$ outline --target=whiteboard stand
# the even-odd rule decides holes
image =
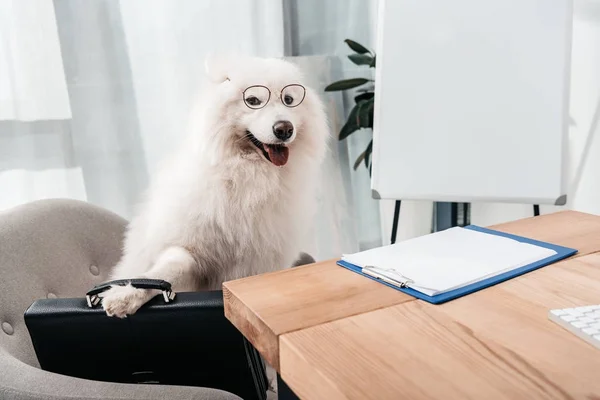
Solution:
[[[469,211],[469,203],[450,203],[452,209],[450,218],[451,222],[448,226],[452,227],[455,226],[465,226],[470,224],[468,215]],[[390,244],[395,244],[397,235],[401,204],[401,200],[396,200],[394,210],[393,223],[391,233]],[[437,215],[437,208],[438,204],[434,203],[433,219],[439,231],[439,219]],[[459,224],[458,211],[453,209],[460,204],[462,204],[462,217],[463,215],[462,224],[460,222]],[[533,216],[540,216],[540,210],[539,205],[535,204],[533,207]]]
[[[393,244],[396,242],[396,238],[398,229],[399,217],[401,205],[401,200],[396,200],[395,203],[395,207],[393,221],[391,237],[390,243]]]

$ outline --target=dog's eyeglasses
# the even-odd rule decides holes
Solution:
[[[269,102],[271,95],[271,91],[266,86],[258,85],[253,85],[244,90],[243,97],[244,104],[252,109],[259,109],[264,107]],[[282,103],[286,106],[291,108],[296,107],[301,104],[305,97],[306,93],[304,86],[297,84],[290,84],[281,89],[279,96]]]

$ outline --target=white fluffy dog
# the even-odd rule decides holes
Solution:
[[[279,59],[236,58],[207,63],[209,81],[192,114],[189,136],[181,148],[167,160],[154,180],[127,232],[123,257],[114,269],[111,279],[148,278],[170,281],[175,291],[187,291],[220,289],[222,282],[291,266],[301,251],[300,242],[313,218],[315,198],[314,184],[327,148],[329,132],[323,106],[317,94],[303,83],[303,77],[295,65]],[[124,317],[134,313],[158,292],[125,286],[114,286],[103,294],[102,305],[109,316]]]

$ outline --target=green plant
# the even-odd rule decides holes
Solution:
[[[348,90],[357,88],[358,95],[354,97],[355,104],[350,113],[345,124],[340,130],[338,139],[343,140],[356,131],[363,129],[373,128],[374,96],[374,82],[372,79],[360,78],[351,78],[332,83],[324,89],[327,92]],[[376,55],[372,52],[362,45],[348,38],[344,42],[355,52],[347,56],[354,64],[371,68],[375,68],[376,64]],[[354,165],[354,171],[363,161],[370,174],[371,166],[372,138],[367,147],[356,159]]]

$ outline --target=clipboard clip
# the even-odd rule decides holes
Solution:
[[[406,288],[409,284],[414,283],[414,281],[395,270],[391,269],[384,269],[373,266],[366,266],[362,268],[362,272],[365,274],[393,285],[398,286],[402,288]],[[387,274],[384,272],[390,272],[391,274]],[[398,278],[391,275],[397,276]]]

